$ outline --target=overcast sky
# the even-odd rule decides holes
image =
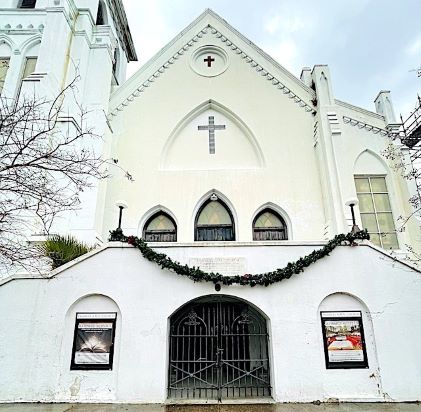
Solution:
[[[408,114],[415,105],[417,93],[421,93],[421,80],[413,70],[421,66],[421,0],[241,0],[123,0],[138,56],[140,61],[129,64],[128,75],[132,74],[205,10],[210,8],[295,75],[299,77],[302,67],[328,63],[332,73],[334,97],[374,111],[373,101],[380,90],[391,90],[396,113]]]

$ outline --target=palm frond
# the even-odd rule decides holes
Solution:
[[[93,249],[93,248],[69,235],[65,236],[53,235],[39,247],[44,255],[51,260],[52,270],[67,263],[88,252]]]

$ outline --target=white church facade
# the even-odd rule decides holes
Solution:
[[[80,215],[67,221],[65,231],[102,243],[98,248],[57,269],[43,274],[16,274],[0,281],[0,402],[108,402],[112,403],[233,402],[397,402],[421,400],[421,364],[417,344],[421,337],[421,278],[418,270],[406,262],[406,244],[419,251],[419,222],[413,217],[401,232],[396,218],[412,213],[408,201],[415,190],[382,155],[397,126],[389,92],[381,91],[375,101],[376,113],[336,99],[328,65],[304,68],[298,79],[209,9],[204,12],[126,82],[126,62],[137,59],[121,0],[8,0],[7,8],[0,9],[0,58],[3,62],[2,93],[12,97],[25,87],[39,87],[38,92],[53,95],[74,75],[69,60],[76,62],[81,78],[80,101],[92,110],[90,122],[104,137],[103,156],[115,158],[134,176],[131,182],[119,173],[101,182],[87,198]],[[367,229],[371,240],[344,241],[329,250],[335,236],[351,232],[354,214],[357,226]],[[121,228],[128,241],[108,241],[110,231],[117,227],[119,206],[122,211]]]

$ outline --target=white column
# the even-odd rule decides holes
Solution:
[[[347,228],[344,212],[344,203],[341,194],[339,180],[338,167],[336,161],[334,142],[335,135],[341,135],[336,115],[336,108],[332,90],[330,72],[327,65],[318,65],[313,68],[312,77],[316,89],[317,107],[316,121],[318,122],[317,129],[316,150],[318,150],[318,157],[321,174],[323,181],[321,182],[324,191],[324,195],[326,218],[326,236],[331,237],[339,233],[346,232]]]
[[[63,0],[55,0],[52,7],[47,7],[46,12],[46,19],[42,42],[41,42],[37,64],[37,73],[46,73],[47,75],[43,84],[45,88],[45,92],[51,95],[52,97],[57,95],[64,85],[67,67],[71,63],[69,60],[69,51],[71,46],[73,34],[72,30],[74,27],[76,15],[70,9],[67,1]]]

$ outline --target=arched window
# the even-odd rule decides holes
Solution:
[[[253,240],[261,241],[272,240],[284,240],[288,239],[287,228],[285,222],[279,214],[270,209],[264,209],[256,216],[253,222]]]
[[[177,239],[177,232],[176,225],[173,219],[167,214],[161,211],[155,214],[149,218],[144,227],[143,236],[144,240],[148,242],[175,242]]]
[[[233,219],[230,211],[226,204],[217,198],[217,197],[214,193],[210,199],[205,202],[201,207],[196,217],[195,230],[195,241],[231,241],[235,240],[235,235]]]

